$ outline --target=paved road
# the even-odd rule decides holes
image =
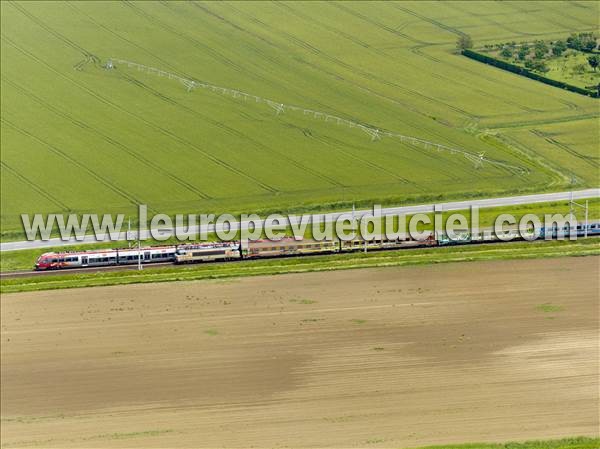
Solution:
[[[575,200],[600,197],[600,188],[595,188],[579,191],[550,193],[508,197],[485,199],[475,199],[443,203],[439,203],[443,211],[449,211],[464,210],[474,206],[482,208],[488,207],[509,206],[544,202],[569,200],[571,196]],[[125,231],[114,235],[87,236],[82,240],[71,239],[66,241],[56,238],[45,240],[7,242],[0,244],[0,252],[44,248],[97,243],[104,241],[124,241],[128,239]],[[386,208],[382,209],[382,215],[391,215],[425,213],[430,213],[434,211],[434,204]],[[339,217],[351,219],[353,212],[338,212],[326,214],[317,214],[309,216],[313,222],[327,222],[336,221]],[[200,231],[211,233],[216,232],[215,225],[192,226],[188,233],[196,233]],[[248,221],[232,224],[232,229],[248,229]],[[354,217],[358,219],[366,214],[372,213],[371,210],[354,211]],[[300,216],[289,216],[289,224],[300,224]],[[144,231],[140,234],[143,240],[149,238],[149,231]],[[173,231],[165,231],[167,235]]]

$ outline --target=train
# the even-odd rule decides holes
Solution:
[[[301,239],[286,237],[278,240],[248,239],[226,242],[211,242],[130,248],[45,253],[39,256],[33,268],[37,271],[76,268],[88,268],[138,264],[169,263],[181,264],[281,257],[354,252],[359,251],[412,248],[456,245],[500,241],[497,236],[480,233],[476,235],[464,231],[456,233],[452,238],[446,234],[427,233],[420,239],[414,239],[407,236],[390,239],[384,236],[377,236],[368,240],[359,237],[351,240],[327,240],[319,241],[307,238]],[[538,238],[556,238],[560,235],[567,237],[574,234],[578,236],[589,236],[600,235],[600,222],[586,225],[541,228]],[[512,231],[511,239],[521,238],[517,231]]]

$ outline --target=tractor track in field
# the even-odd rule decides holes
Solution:
[[[266,40],[255,33],[251,32],[228,21],[219,15],[215,13],[204,7],[197,4],[192,4],[198,8],[202,11],[226,23],[230,26],[238,30],[246,33],[255,38],[267,43],[279,49],[284,50],[276,44]],[[330,179],[325,180],[336,185],[340,185],[336,180]],[[256,48],[252,47],[254,51],[260,54],[264,57],[264,54]],[[382,96],[374,92],[368,90],[369,94],[378,96]],[[313,66],[316,70],[324,70],[320,67]],[[355,84],[351,82],[355,87],[362,88],[362,87]],[[403,106],[410,109],[410,107],[405,103]],[[331,76],[337,77],[337,74],[328,74]],[[385,96],[382,97],[385,99],[393,100]],[[152,55],[152,53],[144,49],[147,53]],[[139,48],[143,48],[136,44],[135,45]],[[328,109],[330,109],[325,104],[324,106]],[[421,114],[421,111],[414,111]],[[317,175],[314,172],[313,175]]]
[[[228,5],[232,9],[241,15],[243,15],[253,22],[262,27],[267,28],[289,42],[319,57],[329,61],[342,68],[348,71],[357,77],[376,82],[403,91],[408,94],[426,99],[426,100],[434,103],[438,103],[461,114],[472,118],[471,114],[465,111],[438,100],[384,79],[359,69],[325,53],[305,41],[298,38],[286,32],[280,30],[274,29],[255,17],[249,15],[240,10]],[[430,117],[400,101],[379,93],[375,92],[341,76],[340,74],[333,74],[321,67],[304,60],[298,61],[332,77],[338,82],[341,78],[350,85],[366,91],[373,95],[384,98],[401,105],[407,109],[424,116],[430,119]]]
[[[133,77],[128,77],[128,79],[135,80],[137,86],[149,91],[150,93],[164,101],[183,109],[188,112],[195,115],[217,127],[218,127],[236,136],[249,141],[261,149],[274,152],[276,151],[264,146],[264,145],[248,136],[220,122],[213,120],[197,111],[187,107],[155,90]],[[283,153],[277,152],[281,157],[286,159],[296,167],[333,185],[342,186],[339,182],[334,179],[313,170],[291,159]],[[99,23],[89,16],[85,14],[73,5],[69,4],[74,9],[87,17],[96,25],[107,31],[128,43],[144,51],[157,60],[165,61],[143,47],[125,38]],[[167,67],[174,69],[169,63],[165,62]],[[191,75],[184,74],[189,78]],[[200,6],[195,3],[194,6]]]
[[[191,77],[191,75],[181,72],[175,67],[171,65],[168,61],[153,53],[144,47],[136,43],[113,30],[99,22],[93,17],[83,11],[72,2],[68,2],[65,4],[77,13],[81,15],[91,22],[91,23],[126,43],[142,51],[155,60],[159,61],[174,72],[189,78]]]
[[[47,68],[69,82],[87,93],[99,101],[125,114],[133,117],[140,121],[149,127],[203,155],[216,164],[240,176],[247,178],[265,190],[275,194],[278,190],[268,185],[204,150],[197,145],[179,136],[173,132],[146,119],[141,116],[122,107],[79,82],[64,74],[30,52],[22,48],[6,35],[2,34],[2,38],[10,45],[26,56]]]
[[[430,55],[421,50],[432,46],[430,45],[418,45],[410,48],[411,52],[425,58],[437,63],[451,67],[454,69],[485,80],[493,83],[496,85],[501,85],[513,89],[515,87],[513,83],[505,81],[485,75],[482,71],[471,70],[468,68],[461,65],[453,64],[448,60],[445,61]],[[563,104],[567,107],[554,110],[544,110],[539,112],[552,112],[556,111],[561,112],[565,110],[579,110],[580,108],[575,103],[562,99],[554,99],[559,103]],[[539,93],[520,85],[519,90],[538,96]],[[522,109],[526,106],[516,104]],[[481,115],[481,118],[486,118],[490,116]],[[534,111],[539,111],[535,109],[531,109]]]
[[[312,133],[309,137],[315,139],[315,140],[324,144],[331,148],[335,151],[344,155],[381,172],[391,176],[405,184],[415,184],[401,176],[396,172],[389,170],[382,166],[368,159],[363,158],[343,149],[343,147],[351,147],[356,148],[356,145],[348,144],[332,137],[324,136],[320,136]],[[304,132],[302,128],[288,122],[287,125]]]
[[[460,36],[465,36],[467,34],[458,29],[450,26],[431,18],[424,16],[413,11],[408,8],[403,7],[398,4],[393,3],[389,4],[396,9],[419,19],[422,21],[428,22],[441,29]]]
[[[559,33],[570,33],[569,29],[563,27],[563,24],[550,19],[546,16],[542,19],[553,25]],[[580,23],[580,20],[570,15],[568,8],[561,7],[559,12],[555,12],[562,17],[568,18],[576,23]],[[515,9],[521,14],[525,14],[529,11],[517,3],[510,2],[508,6]],[[552,9],[553,5],[549,3],[548,7]],[[597,27],[597,19],[596,21],[596,29]],[[555,34],[554,30],[552,34]],[[562,30],[559,28],[563,28]]]
[[[4,161],[0,161],[0,166],[6,170],[22,182],[27,185],[39,194],[47,199],[56,205],[64,211],[68,211],[72,210],[71,208],[57,198],[52,195],[48,192],[40,187],[34,182],[29,179],[20,173],[15,169],[11,167]]]
[[[190,79],[195,79],[192,75],[181,71],[175,68],[169,63],[146,48],[128,39],[100,23],[73,5],[68,4],[75,10],[90,20],[94,24],[125,42],[141,50],[153,58],[164,63],[166,67],[170,68],[177,74],[181,74]],[[256,39],[261,41],[285,53],[286,49],[274,43],[263,38],[259,35],[236,25],[230,22],[200,5],[192,2],[192,5],[224,22],[232,27],[249,35]],[[258,55],[270,62],[279,64],[282,62],[277,59],[270,57],[264,52],[253,46],[245,45]],[[298,96],[304,95],[296,92],[288,86],[282,86],[269,79],[268,83],[277,85],[284,90]],[[313,102],[321,108],[330,109],[334,112],[338,113],[340,112],[318,101]],[[166,3],[163,2],[164,6],[167,7]],[[172,10],[170,5],[168,7]],[[212,30],[216,32],[217,30]]]
[[[363,41],[356,36],[335,28],[305,14],[300,12],[287,3],[283,3],[277,2],[276,6],[301,19],[308,23],[313,23],[326,30],[349,41],[381,56],[385,56],[385,53]]]
[[[65,119],[75,126],[85,130],[98,136],[103,140],[116,148],[125,152],[141,163],[170,179],[180,186],[204,199],[211,199],[211,197],[167,170],[138,153],[122,143],[112,138],[93,126],[48,103],[25,88],[5,77],[1,78],[14,88],[30,98],[38,104],[57,115]]]
[[[191,108],[186,106],[154,89],[140,80],[129,75],[122,74],[123,78],[134,83],[138,87],[142,88],[143,90],[159,99],[188,113],[199,118],[231,135],[239,138],[250,143],[255,149],[264,151],[267,153],[274,153],[280,158],[286,161],[298,169],[315,177],[325,181],[335,186],[342,187],[342,184],[336,180],[309,167],[295,160],[286,154],[265,145],[245,134],[235,129],[230,127],[224,123],[216,121]]]
[[[215,60],[233,69],[241,74],[255,78],[255,79],[264,83],[272,82],[257,74],[252,72],[220,53],[214,50],[211,46],[207,45],[183,32],[178,31],[171,26],[165,23],[161,20],[142,10],[131,2],[129,1],[124,1],[122,5],[131,9],[133,13],[164,30],[186,41],[194,47],[200,50],[204,53],[210,56]]]
[[[573,172],[557,165],[552,161],[540,154],[529,149],[516,139],[505,134],[499,134],[496,138],[501,142],[514,150],[517,154],[521,154],[524,159],[547,170],[555,175],[555,181],[550,185],[569,185],[573,179],[579,179]]]
[[[73,157],[48,142],[28,131],[22,128],[3,117],[0,120],[12,129],[37,142],[50,151],[55,154],[83,170],[99,182],[127,200],[133,205],[144,204],[141,200],[130,194],[114,183],[108,180]],[[157,211],[149,207],[150,210]]]
[[[186,78],[195,79],[192,75],[180,71],[163,59],[156,55],[146,48],[126,38],[98,22],[88,15],[78,9],[74,5],[68,4],[73,8],[86,17],[96,25],[106,31],[127,43],[141,50],[153,58],[164,63],[166,67],[172,68],[175,74],[183,74]],[[236,25],[217,15],[194,2],[192,5],[209,14],[214,16],[225,23],[238,30],[244,32],[252,37],[265,43],[285,53],[286,49],[274,43],[263,38],[257,34]],[[280,61],[267,55],[256,47],[247,45],[247,47],[268,61],[274,63],[280,63]],[[313,102],[320,107],[331,110],[337,113],[342,113],[318,101]],[[296,92],[288,86],[279,86],[287,92],[291,92],[295,95],[302,96],[304,94]],[[276,84],[271,81],[268,84]]]
[[[83,88],[89,92],[93,92],[94,96],[102,99],[106,103],[118,109],[136,117],[144,122],[150,126],[156,127],[164,132],[164,128],[159,127],[150,122],[149,122],[133,113],[122,108],[116,105],[111,101],[106,99],[87,88]],[[62,40],[69,45],[75,45],[74,49],[83,50],[84,54],[88,55],[91,54],[81,47],[76,44],[71,44],[71,40],[64,38],[60,40]],[[269,186],[267,186],[259,181],[253,177],[250,177],[253,182],[258,183],[261,187],[269,189],[276,192],[276,189],[273,189]],[[60,34],[48,27],[44,25],[43,28],[46,29],[54,35],[60,38]],[[174,134],[167,131],[170,136],[176,139],[185,140]],[[64,77],[77,85],[80,85],[74,81],[74,80],[61,74]],[[247,177],[251,176],[246,173],[239,171],[237,173]],[[216,158],[221,163],[225,162],[214,157],[213,161],[214,163]],[[194,145],[186,141],[189,146],[195,147]],[[230,169],[237,170],[234,167],[228,166]],[[319,53],[322,53],[317,49],[313,49]],[[30,56],[34,56],[27,52],[26,52]],[[309,44],[304,42],[305,46]],[[309,46],[310,49],[315,47]],[[50,67],[46,62],[45,65]],[[208,155],[205,151],[204,155]],[[40,24],[41,27],[44,24]],[[337,185],[342,186],[338,183]],[[52,67],[51,69],[55,71]]]
[[[324,24],[316,19],[313,19],[298,11],[288,4],[280,3],[276,3],[277,6],[285,10],[291,14],[307,22],[311,22],[328,31],[363,47],[373,53],[385,58],[390,57],[387,53],[369,45],[353,36],[342,31],[338,30],[331,26]],[[482,89],[474,89],[466,84],[459,82],[454,78],[444,76],[433,72],[431,76],[448,83],[452,83],[463,87],[467,87],[483,96],[497,100],[516,107],[526,112],[541,112],[538,110],[532,109],[496,95]],[[414,64],[403,61],[403,65],[416,69],[420,71],[422,68]]]
[[[600,114],[596,112],[590,112],[592,113],[580,114],[573,116],[560,117],[552,119],[545,119],[522,121],[517,121],[501,123],[490,123],[486,125],[487,128],[493,130],[500,130],[514,128],[527,128],[533,126],[541,126],[558,123],[567,123],[576,121],[600,118]]]
[[[508,27],[505,23],[501,23],[491,19],[485,16],[477,16],[473,14],[469,11],[459,7],[460,6],[456,6],[456,9],[463,13],[472,17],[475,17],[480,20],[483,19],[487,24],[495,26],[505,31],[514,36],[514,35],[526,37],[535,36],[537,33],[529,33],[520,31],[516,31]]]
[[[200,10],[204,13],[211,16],[224,23],[236,30],[244,33],[251,37],[264,43],[284,53],[289,53],[289,49],[265,38],[250,30],[237,25],[221,16],[213,11],[211,11],[207,5],[201,5],[197,3],[192,3],[192,5]],[[337,81],[344,78],[337,74],[329,72],[325,69],[319,66],[314,65],[301,59],[295,58],[296,62],[310,67],[314,70],[324,73]],[[281,64],[281,61],[275,58],[269,57],[266,53],[255,46],[250,45],[245,46],[267,61],[276,64]],[[344,112],[338,110],[316,99],[310,99],[314,105],[338,115],[347,116]],[[237,14],[242,15],[263,27],[269,27],[255,18],[234,7],[230,4],[225,5]],[[284,91],[289,92],[300,98],[304,97],[304,92],[297,92],[288,86],[282,86],[269,80],[269,83],[280,86]],[[211,30],[219,35],[219,29]],[[345,79],[353,86],[355,84]],[[356,119],[356,117],[351,118]]]
[[[413,96],[421,98],[435,104],[439,104],[449,109],[473,119],[473,115],[466,111],[451,105],[447,103],[396,83],[392,82],[344,62],[322,51],[305,41],[291,34],[281,30],[270,27],[265,23],[255,17],[246,14],[234,8],[232,8],[250,19],[252,21],[262,27],[269,28],[271,32],[278,35],[294,45],[301,48],[346,70],[358,77],[385,85],[404,92]],[[345,8],[338,4],[334,4],[338,8]],[[357,83],[348,82],[358,87]]]
[[[21,6],[13,5],[23,14],[43,29],[50,33],[69,46],[82,53],[87,57],[90,56],[94,57],[94,55],[65,36],[53,29],[42,21],[26,11]],[[279,190],[270,186],[214,156],[207,152],[201,150],[204,154],[216,163],[229,169],[237,174],[250,179],[254,183],[260,186],[264,189],[273,193]],[[164,129],[119,106],[88,88],[84,88],[87,92],[94,92],[97,99],[103,99],[104,102],[141,120],[152,128]],[[61,75],[61,76],[78,85],[75,81],[52,68],[52,70]],[[168,133],[175,137],[181,142],[186,140],[170,132]],[[187,144],[193,148],[199,148],[189,142]],[[44,63],[48,67],[52,67],[40,59],[36,58]],[[35,56],[29,53],[30,56]]]
[[[592,156],[586,156],[573,149],[567,145],[560,142],[556,140],[543,131],[536,129],[530,129],[529,131],[536,136],[543,139],[550,144],[570,154],[576,158],[586,163],[594,168],[598,168],[600,165],[597,159]]]
[[[71,40],[62,34],[53,29],[40,19],[34,15],[30,13],[23,7],[17,3],[13,1],[9,1],[8,3],[15,8],[22,14],[28,18],[31,21],[69,46],[77,51],[82,53],[85,57],[96,57],[93,54],[75,42]]]
[[[279,49],[283,53],[289,53],[288,49],[265,39],[259,35],[236,25],[215,14],[211,14],[210,10],[206,9],[198,4],[194,3],[191,5],[198,8],[207,14],[211,15],[227,24],[237,30],[244,32],[255,39],[259,40],[268,44],[275,48]],[[290,92],[294,95],[300,98],[304,98],[304,93],[295,91],[292,86],[281,84],[277,80],[267,79],[253,72],[244,69],[244,75],[249,73],[257,80],[272,86],[276,86],[283,91]],[[281,64],[281,61],[275,58],[270,57],[263,51],[253,45],[245,44],[245,47],[249,49],[267,61],[274,64]],[[314,104],[318,106],[339,114],[340,112],[317,100],[313,100]],[[210,30],[218,34],[219,34],[219,30]],[[190,76],[191,80],[196,78]],[[167,28],[166,31],[173,31]]]
[[[385,31],[394,35],[395,36],[400,37],[416,44],[422,44],[429,45],[430,43],[415,38],[396,29],[386,25],[374,19],[368,17],[360,13],[338,3],[334,4],[334,6],[339,9],[343,11],[347,14],[351,15],[377,28]]]
[[[392,137],[398,137],[412,139],[414,144],[418,142],[435,147],[438,146],[438,150],[442,150],[443,145],[407,136],[396,134],[389,132],[384,128],[376,128],[375,126],[365,123],[355,122],[350,124],[356,126],[366,131],[370,130],[383,133],[383,135],[389,135]],[[518,172],[522,174],[528,171],[520,167],[511,166],[504,161],[485,158],[484,160],[493,164],[499,165],[509,173],[514,174]],[[137,66],[143,68],[150,73],[154,71],[159,74],[172,76],[173,74],[168,73],[155,68],[149,67],[133,62],[116,59],[116,61],[129,65]],[[228,92],[252,98],[253,96],[258,100],[262,99],[249,94],[218,86],[200,84],[206,88],[210,88],[223,91],[223,93]],[[337,119],[338,123],[349,121],[340,117],[332,116],[324,112],[308,110],[307,111],[316,115],[325,116],[325,122],[328,118]],[[469,157],[466,158],[472,161],[477,155],[468,152],[464,150],[458,150],[445,147],[445,151],[457,152]],[[278,105],[281,103],[263,98],[262,100],[272,105]],[[281,107],[289,107],[295,110],[301,110],[301,107],[281,104]],[[430,134],[438,136],[440,132],[431,132]]]

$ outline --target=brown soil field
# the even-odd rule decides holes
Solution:
[[[599,257],[520,261],[504,261],[298,274],[230,280],[123,286],[4,295],[1,300],[1,438],[3,447],[135,447],[140,448],[195,447],[401,447],[460,442],[535,439],[580,435],[599,436]]]

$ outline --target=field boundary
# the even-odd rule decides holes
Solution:
[[[525,67],[521,67],[469,49],[463,49],[461,54],[471,59],[488,64],[513,73],[550,85],[554,87],[562,88],[569,91],[594,98],[600,98],[600,91],[593,91],[585,89],[566,83],[548,78],[531,71]]]

